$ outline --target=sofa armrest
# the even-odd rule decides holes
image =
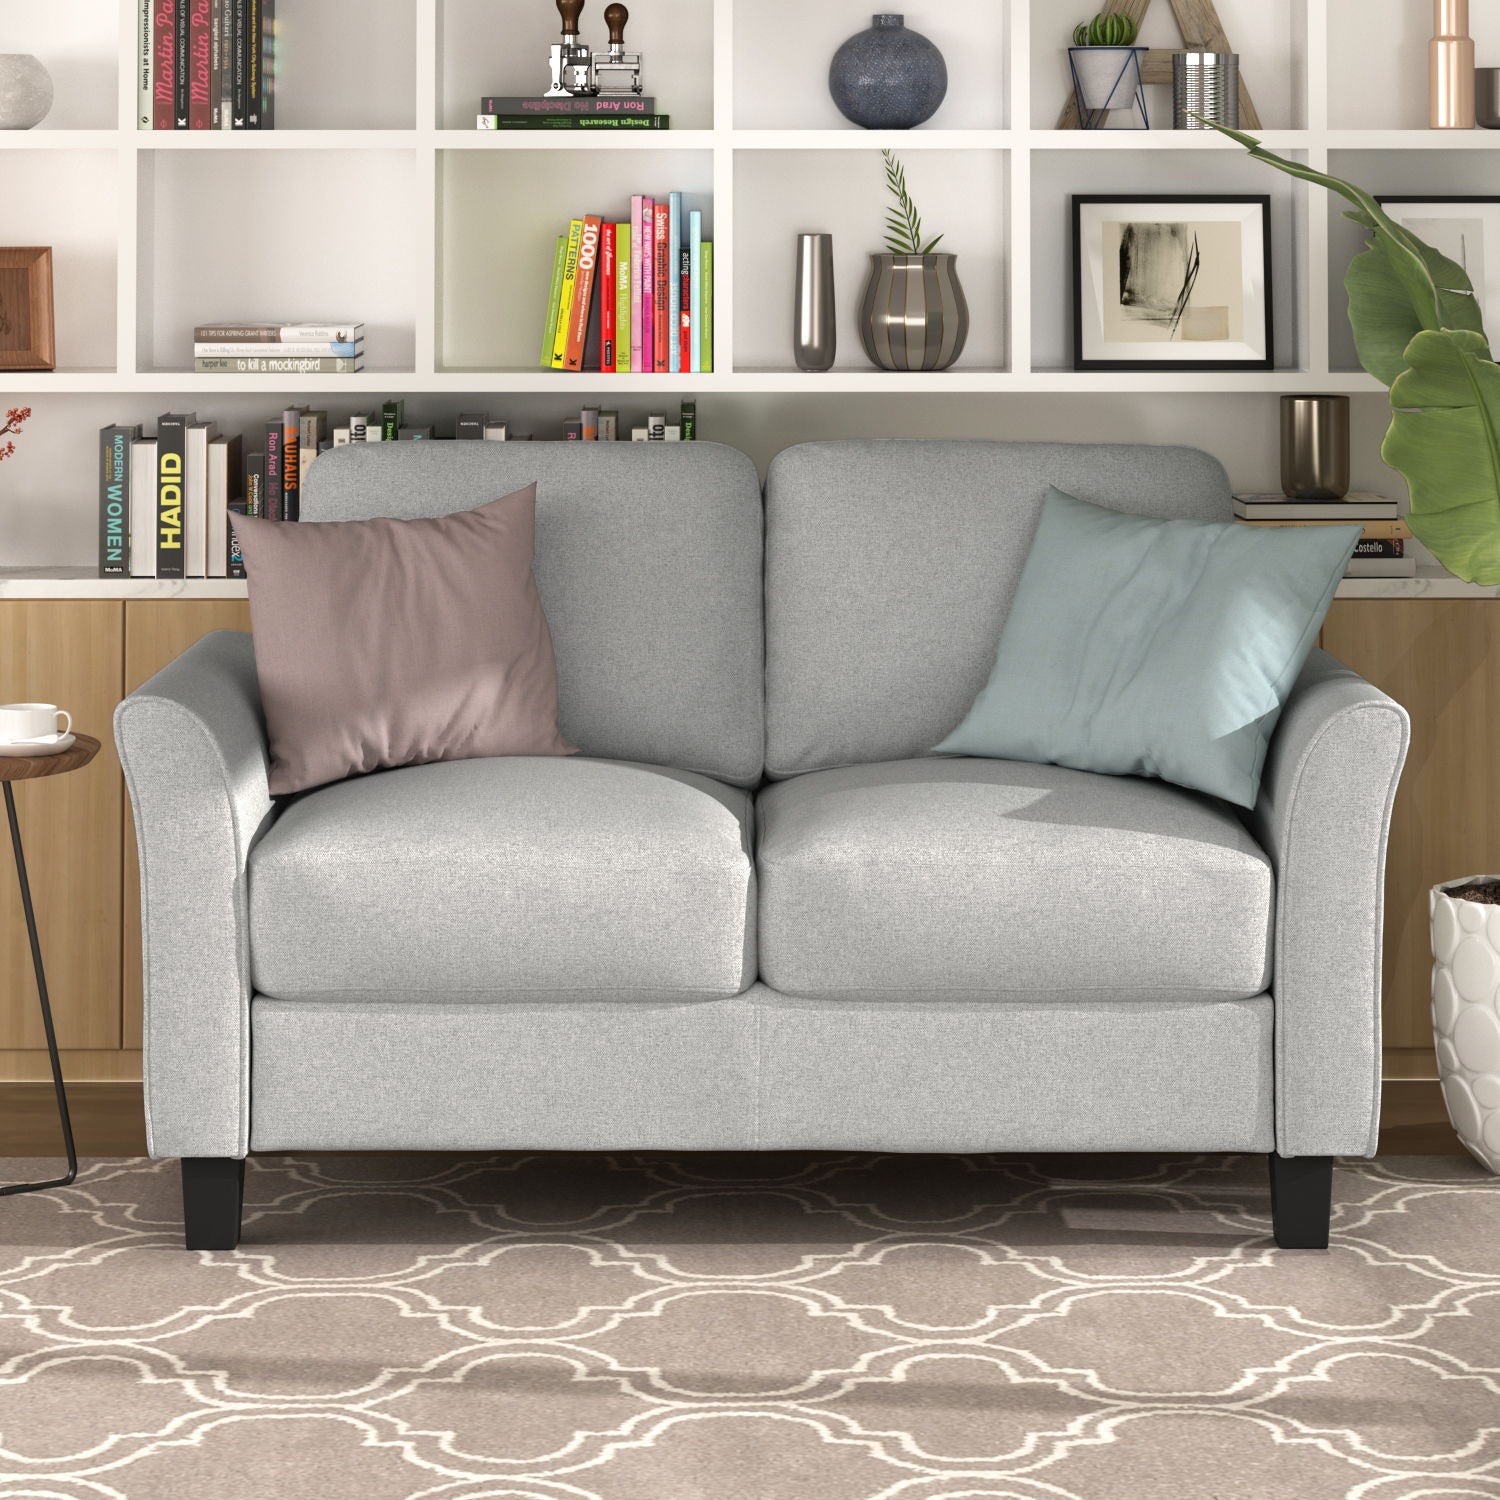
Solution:
[[[249,850],[276,814],[268,786],[269,766],[251,636],[222,630],[201,640],[118,705],[113,723],[135,819],[140,865],[145,1006],[144,1064],[148,1146],[152,1156],[244,1156],[249,1136],[249,964],[246,875]]]
[[[1276,1141],[1282,1155],[1373,1155],[1377,1138],[1381,1064],[1380,1002],[1385,857],[1393,800],[1409,742],[1409,718],[1400,705],[1322,651],[1314,651],[1293,690],[1270,746],[1259,799],[1249,824],[1275,868],[1277,884],[1272,990],[1275,1007]]]

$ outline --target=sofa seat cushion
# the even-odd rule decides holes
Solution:
[[[401,768],[346,781],[307,794],[286,807],[250,855],[249,887],[252,982],[259,993],[276,998],[505,1000],[547,998],[712,998],[738,994],[754,980],[755,884],[751,855],[753,809],[748,794],[696,774],[625,762],[537,757],[471,760]]]
[[[1129,1000],[1251,997],[1269,985],[1274,878],[1268,861],[1232,811],[1209,798],[1158,782],[1007,761],[922,759],[814,772],[767,788],[759,799],[760,962],[763,980],[783,993],[808,996],[985,995],[1001,1001],[1063,997]]]

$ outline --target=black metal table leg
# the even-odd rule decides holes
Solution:
[[[60,1123],[68,1160],[68,1169],[65,1176],[53,1180],[0,1187],[0,1196],[4,1196],[65,1186],[75,1181],[78,1164],[52,1013],[48,994],[12,786],[8,780],[2,784],[16,869],[29,940],[58,1109]]]

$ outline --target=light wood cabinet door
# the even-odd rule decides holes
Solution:
[[[1435,1077],[1429,1009],[1431,964],[1428,893],[1432,884],[1476,873],[1500,871],[1500,779],[1494,773],[1495,747],[1500,739],[1500,609],[1489,600],[1381,600],[1335,602],[1322,637],[1326,650],[1406,706],[1412,720],[1412,745],[1395,805],[1387,865],[1384,988],[1384,1037],[1387,1077]]]
[[[249,602],[242,600],[170,600],[132,601],[125,606],[124,691],[129,694],[202,637],[220,629],[250,630]],[[124,918],[123,945],[124,1047],[141,1047],[142,1015],[142,970],[139,866],[131,814],[127,798],[123,806],[123,868]]]
[[[99,738],[102,750],[90,765],[72,773],[16,785],[15,796],[59,1043],[65,1049],[113,1049],[121,1046],[121,817],[123,790],[110,719],[119,696],[123,651],[123,605],[108,601],[0,601],[0,702],[51,701],[69,710],[76,728]],[[0,1049],[11,1051],[46,1047],[8,831],[0,833]]]

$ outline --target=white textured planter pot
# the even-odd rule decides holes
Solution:
[[[1069,49],[1070,59],[1084,109],[1090,112],[1134,107],[1140,85],[1139,58],[1144,56],[1145,49],[1130,47],[1074,47]]]
[[[1487,1169],[1500,1175],[1500,907],[1454,898],[1447,893],[1456,888],[1500,877],[1479,874],[1432,888],[1430,903],[1433,954],[1432,1011],[1438,1065],[1448,1114],[1463,1144]]]

